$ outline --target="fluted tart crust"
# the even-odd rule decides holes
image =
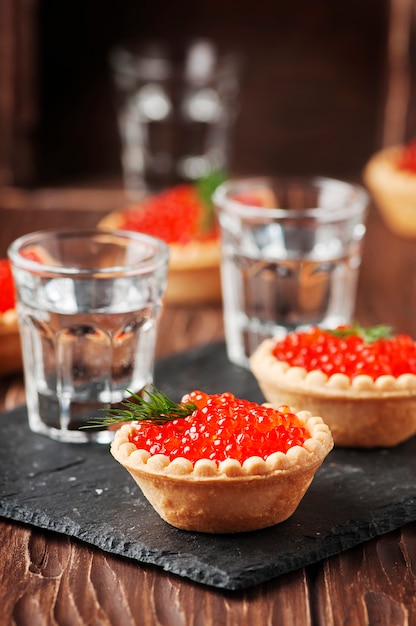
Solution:
[[[167,302],[178,304],[183,303],[218,302],[221,298],[220,263],[220,249],[219,240],[215,238],[207,240],[196,240],[185,244],[169,243],[170,256],[168,282],[166,294]],[[123,211],[115,211],[104,217],[99,223],[99,227],[108,230],[118,230],[123,228]]]
[[[210,533],[232,533],[256,530],[274,525],[285,520],[293,514],[309,486],[315,473],[334,445],[329,429],[320,417],[312,415],[311,411],[302,411],[297,414],[299,420],[307,429],[311,436],[302,445],[290,448],[286,453],[276,452],[264,459],[253,456],[241,463],[234,459],[227,459],[218,464],[208,459],[199,459],[193,464],[185,458],[177,458],[172,461],[164,454],[151,455],[148,451],[137,448],[130,440],[130,434],[134,431],[135,425],[124,425],[116,434],[111,447],[111,454],[130,474],[139,486],[147,499],[163,520],[180,529]]]
[[[416,434],[416,376],[412,374],[403,374],[397,377],[386,375],[381,376],[374,380],[370,376],[360,375],[351,379],[346,375],[338,373],[329,376],[320,370],[308,371],[301,367],[292,367],[287,362],[277,360],[272,352],[276,340],[266,338],[252,356],[250,362],[251,370],[257,380],[266,400],[276,407],[287,403],[296,410],[308,409],[320,415],[329,426],[336,446],[370,448],[395,446]]]

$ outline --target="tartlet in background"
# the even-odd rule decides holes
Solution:
[[[341,447],[374,448],[395,446],[416,434],[416,346],[412,339],[406,335],[387,337],[373,335],[374,339],[362,339],[355,328],[341,327],[338,335],[332,331],[314,329],[301,333],[290,333],[284,340],[265,339],[250,359],[251,371],[256,378],[266,400],[276,407],[285,402],[297,410],[307,409],[322,417],[331,430],[335,445]],[[378,335],[385,327],[380,326]]]
[[[22,357],[20,335],[15,307],[14,290],[9,259],[0,259],[0,375],[17,372],[22,369]]]
[[[395,233],[401,236],[408,237],[416,237],[416,140],[404,145],[399,145],[383,149],[375,153],[366,164],[363,174],[363,179],[375,202],[386,225]]]
[[[176,304],[221,301],[220,268],[220,250],[218,234],[211,204],[208,196],[199,186],[191,184],[181,184],[108,214],[97,224],[101,228],[115,230],[131,230],[140,231],[161,238],[169,245],[170,253],[168,283],[166,294],[166,302]]]

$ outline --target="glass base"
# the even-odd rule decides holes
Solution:
[[[47,426],[38,419],[29,417],[29,427],[32,432],[48,437],[53,440],[63,443],[71,443],[82,444],[86,443],[111,444],[114,438],[116,430],[102,429],[87,429],[79,430],[59,429]]]

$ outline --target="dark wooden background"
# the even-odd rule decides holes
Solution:
[[[407,39],[413,27],[413,0],[350,0],[343,2],[328,0],[178,0],[32,0],[0,0],[0,186],[36,187],[85,185],[105,187],[120,182],[119,140],[116,127],[111,79],[107,62],[109,50],[120,41],[162,38],[172,43],[199,36],[211,37],[221,49],[231,49],[241,54],[243,65],[240,99],[240,113],[235,131],[231,167],[232,173],[314,173],[356,178],[370,154],[382,144],[391,74],[399,78],[402,72],[409,74],[413,49]],[[393,123],[394,140],[413,132],[412,123],[406,119],[405,128],[398,129]],[[407,96],[402,98],[407,110],[399,114],[402,122],[408,113]],[[399,45],[389,42],[393,30]]]

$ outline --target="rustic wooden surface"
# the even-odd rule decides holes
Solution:
[[[416,623],[416,522],[319,563],[250,589],[238,592],[226,592],[198,585],[150,566],[144,566],[108,554],[70,538],[5,520],[0,520],[0,623],[5,626],[77,626],[81,625],[114,626],[257,626],[410,626]],[[357,302],[357,319],[364,324],[389,323],[399,330],[416,336],[416,242],[397,237],[386,229],[376,211],[371,211]],[[162,316],[158,348],[158,357],[187,349],[195,345],[222,338],[223,332],[220,306],[207,305],[193,308],[167,308]],[[30,230],[48,220],[58,224],[73,220],[76,207],[53,213],[45,209],[0,208],[0,217],[3,228],[0,235],[0,249],[4,249],[18,229]],[[24,402],[21,373],[0,378],[0,406],[9,409]],[[86,224],[92,224],[96,216],[93,209],[75,213]]]

